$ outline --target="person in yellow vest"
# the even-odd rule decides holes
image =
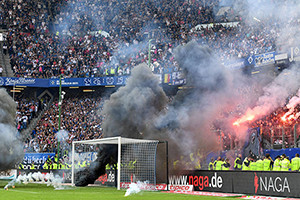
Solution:
[[[58,168],[58,164],[55,162],[53,162],[52,167],[53,170],[57,170]]]
[[[300,160],[298,152],[297,154],[296,152],[295,156],[291,161],[291,171],[299,171],[300,167]]]
[[[285,154],[283,154],[282,157],[282,159],[280,163],[281,171],[289,171],[291,165],[289,160]]]
[[[211,160],[208,167],[208,170],[214,170],[214,158],[211,158]]]
[[[257,158],[254,157],[250,158],[251,163],[250,161],[250,164],[249,169],[252,171],[256,171],[257,166],[256,159]]]
[[[66,165],[63,163],[61,159],[59,160],[58,169],[66,169]]]
[[[173,160],[173,168],[175,171],[178,167],[179,160],[175,160],[174,162]]]
[[[273,167],[273,171],[281,171],[281,167],[280,164],[281,160],[280,156],[277,156],[275,159]]]
[[[270,155],[270,154],[267,153],[263,161],[263,170],[266,171],[272,171],[272,169],[273,161]]]
[[[230,166],[229,160],[227,157],[222,165],[222,170],[229,170],[231,165]]]
[[[243,164],[242,160],[242,156],[240,153],[235,160],[234,163],[234,170],[241,170],[242,168],[242,162]]]
[[[34,162],[33,160],[30,166],[30,168],[31,170],[35,170],[36,169],[34,163]]]
[[[55,154],[54,161],[56,164],[57,162],[58,164],[59,160],[58,154]]]
[[[71,169],[72,167],[72,165],[65,161],[64,162],[65,168],[67,169]]]
[[[19,167],[18,168],[20,169],[24,169],[24,165],[21,163],[19,163]]]
[[[250,170],[250,166],[251,160],[250,162],[250,157],[248,157],[246,156],[243,162],[242,166],[242,170],[245,171],[246,171]]]
[[[115,69],[116,68],[112,67],[110,69],[110,73],[113,77],[115,74]]]
[[[49,161],[47,160],[42,167],[44,167],[42,168],[47,170],[50,169],[50,166],[48,165]]]
[[[219,156],[215,166],[215,170],[222,170],[222,166],[223,162],[220,156]]]
[[[260,156],[258,160],[256,162],[256,171],[264,171],[264,164],[263,157]]]

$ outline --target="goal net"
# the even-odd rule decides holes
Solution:
[[[127,185],[131,182],[135,182],[139,181],[143,182],[147,181],[148,184],[155,185],[156,183],[156,153],[159,140],[153,140],[135,139],[120,137],[112,137],[110,138],[106,138],[93,140],[77,141],[72,142],[72,175],[71,180],[73,186],[77,178],[75,173],[82,168],[90,166],[89,164],[97,159],[97,152],[101,145],[116,145],[117,149],[117,156],[116,165],[110,166],[114,173],[114,177],[116,178],[116,184],[118,191],[121,187],[121,183],[123,185]]]

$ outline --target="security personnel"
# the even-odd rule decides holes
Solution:
[[[256,171],[263,171],[264,169],[264,162],[261,158],[261,156],[256,162]]]
[[[273,161],[270,155],[270,154],[267,153],[265,159],[263,161],[263,170],[266,171],[271,171],[272,169],[272,165]]]
[[[54,162],[57,163],[59,162],[58,154],[56,154],[54,158]]]
[[[175,160],[173,163],[173,169],[176,170],[179,162],[179,160]]]
[[[86,167],[87,167],[87,161],[85,159],[81,164],[80,166],[81,168]]]
[[[218,157],[218,159],[215,165],[215,170],[222,170],[222,166],[223,162],[221,159],[221,157]]]
[[[19,169],[24,169],[24,165],[21,163],[19,163]]]
[[[49,161],[48,160],[44,163],[43,168],[44,169],[50,169],[50,166],[48,165]]]
[[[274,162],[273,171],[281,171],[280,160],[281,162],[280,156],[277,156]]]
[[[250,166],[251,160],[250,162],[250,157],[245,157],[245,158],[242,165],[242,169],[243,171],[247,171],[250,170]]]
[[[54,170],[58,169],[58,164],[55,162],[53,162],[52,167],[53,171]]]
[[[66,165],[64,165],[61,159],[59,160],[58,169],[66,169]]]
[[[214,158],[211,158],[211,162],[209,164],[208,169],[210,170],[214,170]]]
[[[30,166],[30,168],[31,170],[35,170],[36,169],[34,163],[34,162],[33,160]]]
[[[241,154],[240,153],[236,159],[235,158],[234,165],[234,169],[237,170],[241,170],[242,168],[242,163],[243,163],[241,158],[242,158]]]
[[[255,159],[254,157],[250,159],[251,163],[250,161],[250,166],[249,167],[251,171],[256,171],[257,170],[256,157]]]
[[[300,167],[300,160],[298,152],[297,154],[296,152],[295,156],[291,161],[291,171],[299,171]]]
[[[135,160],[133,161],[129,161],[128,166],[129,169],[132,170],[135,168],[135,165],[137,161]]]
[[[291,165],[289,160],[284,153],[282,156],[282,159],[280,163],[281,171],[289,171]]]
[[[227,157],[222,165],[222,170],[229,170],[231,165],[230,166],[229,160]]]

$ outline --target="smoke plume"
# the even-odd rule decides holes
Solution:
[[[103,130],[106,137],[118,136],[134,138],[157,138],[153,122],[160,112],[165,106],[167,102],[167,98],[163,90],[159,84],[159,79],[153,75],[150,69],[144,64],[137,66],[132,70],[132,75],[128,80],[126,85],[110,96],[110,99],[104,103],[103,113],[105,116],[105,120],[103,124]],[[107,163],[116,164],[117,156],[117,150],[116,146],[110,145],[103,145],[98,153],[97,160],[88,168],[78,174],[79,179],[76,183],[76,186],[85,186],[90,183],[92,183],[101,175],[105,173],[105,167]]]
[[[251,83],[238,72],[232,73],[222,65],[212,51],[208,47],[199,45],[193,41],[184,46],[180,46],[176,49],[175,54],[179,67],[184,71],[186,79],[185,89],[179,91],[171,103],[168,104],[166,96],[156,77],[147,66],[143,65],[138,66],[133,69],[132,74],[126,85],[110,96],[109,100],[105,102],[103,112],[105,119],[103,126],[103,130],[105,137],[119,136],[134,138],[147,138],[164,140],[168,139],[172,153],[169,155],[184,155],[193,157],[199,161],[199,155],[196,155],[197,152],[204,153],[218,148],[217,137],[215,133],[212,129],[212,125],[221,112],[231,107],[237,106],[241,101],[241,93],[236,91],[240,88]],[[92,167],[80,172],[80,179],[75,185],[82,186],[92,182],[105,172],[105,165],[108,163],[116,162],[117,149],[114,147],[103,146],[101,150],[98,154],[98,158]],[[232,116],[230,116],[225,120],[224,124],[228,124]],[[193,151],[195,155],[189,155]]]
[[[23,155],[23,150],[21,142],[17,137],[17,131],[15,122],[16,112],[16,104],[10,95],[6,91],[5,89],[1,88],[0,89],[0,144],[0,170],[5,170],[13,168],[18,162],[22,161]]]

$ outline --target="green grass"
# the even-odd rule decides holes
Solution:
[[[176,200],[180,199],[189,200],[195,199],[206,200],[216,200],[220,199],[225,200],[233,199],[234,198],[217,197],[199,196],[179,194],[172,194],[168,193],[158,192],[143,191],[137,194],[132,195],[125,197],[124,195],[127,190],[122,190],[118,191],[116,188],[106,187],[83,187],[81,188],[68,186],[63,190],[56,190],[51,186],[48,187],[44,184],[17,184],[15,188],[10,187],[7,191],[2,188],[8,183],[4,181],[0,181],[0,195],[1,199],[6,200],[57,200],[103,200],[124,199],[133,200],[137,199],[142,200]]]

